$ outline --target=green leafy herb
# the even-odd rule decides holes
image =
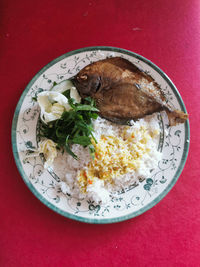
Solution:
[[[78,144],[88,148],[93,158],[95,150],[91,140],[92,139],[97,142],[92,133],[94,130],[92,124],[92,119],[96,119],[98,116],[98,110],[95,105],[95,101],[92,98],[88,97],[83,100],[83,103],[75,103],[74,99],[70,97],[70,90],[66,90],[63,94],[67,97],[69,105],[71,106],[71,110],[67,111],[64,111],[60,119],[45,124],[41,121],[42,125],[40,132],[40,136],[48,138],[52,140],[56,143],[59,148],[64,148],[73,158],[78,159],[76,155],[72,151],[70,147],[73,144]]]
[[[98,112],[98,109],[89,105],[78,104],[76,107],[76,110],[79,111],[79,110],[86,111],[94,111]]]
[[[32,97],[32,101],[36,101],[35,102],[37,101],[37,97],[35,96],[36,97]]]
[[[77,159],[77,155],[74,154],[71,150],[69,146],[69,134],[66,138],[66,141],[65,146],[66,150],[73,158]]]
[[[72,140],[73,143],[75,144],[79,144],[83,146],[87,146],[91,144],[91,142],[90,137],[86,136],[82,136],[78,135],[79,136],[75,136]]]

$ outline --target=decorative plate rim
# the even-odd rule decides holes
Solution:
[[[23,180],[30,190],[41,202],[52,210],[61,215],[70,219],[71,219],[87,223],[100,224],[106,224],[119,222],[127,220],[135,217],[145,212],[150,209],[163,199],[175,184],[177,181],[183,169],[188,155],[189,147],[190,133],[189,120],[186,121],[185,126],[185,136],[183,154],[178,168],[173,178],[166,188],[153,200],[148,204],[142,208],[137,211],[132,212],[127,215],[120,216],[113,218],[102,218],[104,219],[87,218],[70,213],[59,208],[55,206],[41,195],[30,182],[24,171],[17,151],[16,134],[16,130],[20,109],[27,92],[42,73],[46,71],[50,67],[61,60],[70,56],[74,55],[78,53],[99,50],[117,52],[129,55],[141,60],[151,67],[160,74],[162,78],[166,81],[172,90],[176,97],[183,111],[187,112],[183,101],[177,89],[173,83],[167,75],[157,66],[152,62],[144,57],[138,54],[128,50],[120,48],[109,46],[93,46],[91,47],[87,47],[71,51],[60,56],[50,62],[41,69],[32,79],[28,84],[24,90],[18,102],[13,116],[11,134],[13,155],[19,172],[21,175]]]

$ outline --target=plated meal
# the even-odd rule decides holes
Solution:
[[[95,49],[90,48],[64,56],[40,72],[31,83],[23,97],[15,114],[13,129],[14,133],[13,142],[14,154],[20,171],[25,181],[34,193],[48,206],[67,217],[88,222],[94,222],[101,223],[118,221],[133,217],[141,213],[157,202],[156,198],[161,196],[175,181],[183,165],[176,167],[176,163],[182,164],[185,151],[184,146],[188,147],[188,116],[183,105],[179,106],[178,101],[180,97],[168,78],[160,74],[160,70],[140,56],[125,50],[99,47]],[[176,152],[183,153],[178,158]],[[175,142],[170,139],[173,134]]]

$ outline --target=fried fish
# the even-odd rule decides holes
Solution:
[[[125,59],[120,57],[112,57],[114,58],[109,58],[95,62],[85,67],[74,77],[73,81],[82,98],[88,97],[89,96],[95,99],[97,106],[100,111],[100,115],[105,118],[114,122],[121,123],[125,122],[131,119],[136,120],[157,112],[165,110],[168,116],[170,127],[179,123],[184,123],[187,119],[189,115],[182,111],[173,109],[167,102],[164,94],[159,86],[152,77],[141,70],[132,63]]]

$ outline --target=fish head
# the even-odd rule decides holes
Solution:
[[[85,68],[76,75],[73,81],[81,96],[81,97],[85,97],[89,96],[94,97],[94,96],[99,90],[101,86],[101,76],[97,74],[94,74]]]

